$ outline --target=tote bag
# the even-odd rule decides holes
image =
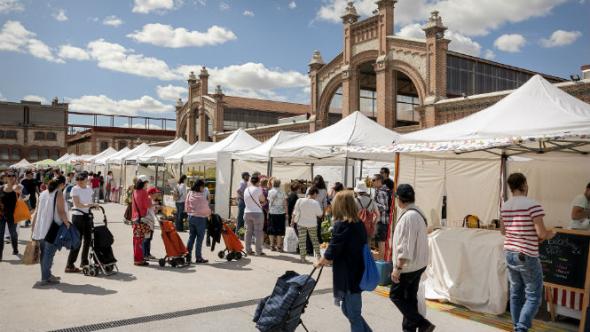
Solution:
[[[380,278],[378,270],[370,250],[366,242],[363,248],[363,255],[365,267],[361,281],[359,286],[361,290],[366,291],[373,291],[377,286],[379,282]]]
[[[27,220],[31,220],[31,214],[27,205],[25,201],[18,199],[16,203],[15,209],[13,215],[14,219],[14,223],[19,223]]]

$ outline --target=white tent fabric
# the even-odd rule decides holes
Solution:
[[[108,156],[102,160],[103,163],[108,164],[112,164],[112,161],[117,159],[129,153],[131,150],[129,147],[126,147],[113,154]]]
[[[296,139],[305,135],[304,133],[293,132],[287,131],[279,131],[279,132],[259,146],[253,149],[246,151],[235,153],[233,154],[232,158],[237,160],[258,161],[268,161],[271,155],[272,150],[278,145]]]
[[[257,140],[247,133],[247,132],[240,128],[234,132],[229,136],[221,141],[205,149],[188,154],[183,157],[184,164],[210,162],[215,163],[218,158],[218,154],[223,153],[231,154],[232,153],[253,149],[261,144],[261,142]]]
[[[149,148],[149,145],[143,143],[131,149],[124,153],[120,154],[116,154],[111,156],[107,159],[107,163],[110,164],[123,164],[125,160],[125,158],[145,153]]]
[[[334,124],[318,131],[286,142],[275,147],[271,153],[273,159],[282,160],[311,161],[329,158],[347,158],[363,160],[383,160],[390,161],[394,159],[394,154],[380,152],[374,153],[368,150],[364,151],[355,151],[359,148],[367,148],[383,146],[390,144],[397,140],[401,135],[380,125],[363,114],[357,111]]]
[[[165,158],[165,163],[170,164],[179,164],[182,162],[182,158],[187,155],[195,153],[211,146],[215,144],[214,142],[200,142],[200,141],[177,153]]]
[[[139,157],[158,150],[162,148],[160,147],[156,147],[150,146],[146,144],[143,144],[132,150],[128,154],[123,157],[123,163],[132,162],[136,162]]]
[[[69,160],[70,155],[71,154],[67,153],[65,154],[56,160],[57,163],[62,163],[67,162],[68,158]]]
[[[173,155],[185,150],[192,146],[182,138],[178,138],[178,139],[166,146],[152,152],[147,153],[137,158],[137,161],[141,163],[152,164],[163,164],[167,156]]]
[[[109,147],[109,148],[96,155],[95,155],[87,160],[89,162],[96,163],[96,161],[105,157],[112,155],[118,151],[111,147]]]
[[[403,135],[398,140],[395,149],[387,149],[386,151],[412,152],[427,151],[480,150],[484,148],[510,145],[514,142],[543,139],[544,140],[574,137],[587,138],[590,134],[590,105],[574,97],[550,83],[539,75],[535,75],[530,80],[495,104],[483,110],[462,119],[438,126]]]
[[[17,169],[26,169],[34,167],[34,165],[29,162],[25,159],[21,159],[20,161],[12,165],[10,165],[10,168]]]
[[[126,153],[130,150],[128,147],[123,148],[123,149],[112,154],[107,155],[96,159],[94,160],[94,164],[99,165],[105,165],[107,164],[109,159],[116,156],[125,154]]]

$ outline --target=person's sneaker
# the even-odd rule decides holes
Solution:
[[[79,268],[75,267],[67,267],[64,272],[67,273],[79,273],[82,271]]]
[[[263,252],[259,252],[261,253],[256,253],[256,256],[265,256],[267,255]]]
[[[59,281],[61,280],[61,277],[52,275],[51,274],[50,279],[53,279]]]
[[[197,258],[195,261],[195,263],[199,264],[203,264],[208,263],[208,260],[201,258]]]
[[[135,262],[134,265],[137,266],[148,266],[149,264],[148,262],[144,261],[142,262]]]
[[[19,254],[18,250],[14,251],[13,250],[13,255],[19,255]]]
[[[45,287],[48,286],[55,285],[61,283],[57,280],[52,280],[51,278],[47,280],[42,280],[37,282],[36,285],[37,286]]]
[[[60,278],[54,276],[50,276],[49,280],[48,281],[55,284],[59,284],[60,282]]]
[[[423,326],[418,328],[418,332],[431,332],[435,330],[435,325],[431,324],[433,323],[428,322],[428,325]]]

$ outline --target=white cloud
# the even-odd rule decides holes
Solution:
[[[22,3],[17,0],[0,0],[0,14],[6,14],[12,12],[19,12],[24,10],[24,7]]]
[[[88,49],[89,53],[92,58],[97,61],[100,68],[146,77],[153,77],[162,80],[169,80],[178,79],[180,75],[174,74],[165,61],[151,57],[147,57],[142,54],[136,54],[133,50],[127,49],[122,45],[108,42],[103,39],[99,39],[88,43]]]
[[[33,95],[27,95],[22,98],[22,100],[37,102],[42,102],[40,103],[45,104],[47,103],[47,99],[41,96]]]
[[[484,53],[484,55],[483,55],[485,59],[491,60],[495,59],[496,55],[491,49],[487,49]]]
[[[142,43],[147,43],[159,46],[172,48],[191,47],[197,47],[222,44],[228,41],[237,39],[236,35],[230,30],[215,25],[210,27],[206,32],[190,31],[184,28],[178,28],[174,29],[171,25],[155,24],[148,24],[144,25],[141,31],[137,30],[133,33],[126,36]]]
[[[174,86],[170,84],[166,86],[157,85],[157,94],[159,98],[163,100],[176,101],[180,98],[186,99],[185,98],[188,92],[188,88],[180,86]]]
[[[67,17],[64,9],[59,9],[57,13],[54,13],[53,17],[58,21],[63,22],[68,20],[68,17]]]
[[[136,13],[147,14],[151,12],[162,13],[168,11],[177,9],[183,4],[183,0],[134,0],[134,6],[132,12]]]
[[[243,13],[244,16],[254,17],[255,15],[253,11],[249,10],[245,10]]]
[[[526,40],[523,35],[517,34],[504,34],[495,40],[494,45],[497,48],[502,51],[513,53],[521,52],[522,47],[526,44]]]
[[[260,63],[249,62],[241,65],[232,65],[221,68],[208,68],[210,91],[217,85],[221,85],[225,94],[257,98],[277,99],[278,100],[286,98],[276,93],[277,89],[303,88],[309,84],[309,79],[305,74],[295,71],[285,71],[277,68],[271,69]],[[185,66],[178,67],[175,71],[185,78],[191,70],[198,74],[200,70],[200,66]]]
[[[541,45],[547,48],[558,47],[568,45],[573,43],[583,34],[579,31],[573,31],[555,30],[549,38],[545,39],[541,39]]]
[[[145,95],[138,99],[128,100],[124,99],[120,100],[114,100],[104,95],[100,95],[96,96],[92,95],[86,95],[79,98],[73,99],[70,101],[69,108],[74,111],[92,113],[130,115],[136,115],[140,112],[153,113],[159,113],[171,111],[175,111],[173,105],[167,105],[149,96],[145,96]]]
[[[0,94],[0,101],[5,101],[6,99],[2,94],[1,92]]]
[[[297,5],[295,1],[291,1],[288,5],[288,6],[290,9],[294,9],[298,6]]]
[[[124,23],[123,22],[121,19],[114,15],[110,15],[112,16],[108,16],[103,19],[102,24],[105,25],[115,27],[117,27]]]
[[[474,36],[485,35],[505,24],[525,21],[530,18],[548,15],[556,7],[566,2],[568,0],[540,0],[528,1],[500,0],[492,1],[470,0],[414,0],[410,1],[398,1],[395,11],[395,24],[405,25],[413,23],[422,23],[428,18],[431,11],[438,10],[445,24],[452,30],[467,36]],[[334,22],[341,22],[340,18],[344,13],[348,0],[324,0],[322,5],[316,14],[316,19]],[[372,12],[377,8],[374,0],[356,0],[355,6],[359,15],[365,17],[372,16]]]
[[[222,11],[226,11],[230,9],[230,5],[224,2],[221,2],[219,5],[219,9]]]
[[[60,58],[67,59],[79,60],[80,61],[87,60],[91,59],[87,51],[81,48],[75,47],[68,44],[69,45],[64,45],[60,46],[58,55]]]
[[[19,21],[12,21],[8,20],[4,25],[0,31],[0,51],[10,51],[15,52],[28,53],[38,58],[57,63],[63,63],[64,61],[54,56],[53,51],[51,48],[41,41],[35,38],[36,34],[27,30]]]
[[[446,32],[445,37],[451,40],[449,47],[450,50],[474,56],[480,56],[481,52],[481,46],[478,42],[474,41],[470,38],[458,33],[450,30]],[[407,25],[401,28],[397,35],[403,37],[418,39],[425,39],[425,34],[420,24],[416,23],[414,24]]]

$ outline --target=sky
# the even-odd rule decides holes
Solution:
[[[343,44],[341,16],[348,0],[82,0],[0,0],[0,100],[17,101],[22,99],[49,102],[54,97],[70,103],[70,109],[75,111],[174,118],[174,105],[178,97],[186,99],[187,79],[190,70],[197,72],[206,65],[210,75],[210,90],[220,84],[225,94],[304,103],[309,103],[308,63],[314,50],[319,50],[327,63],[340,52]],[[395,11],[395,30],[398,35],[423,39],[421,28],[432,10],[438,10],[448,30],[446,35],[453,50],[536,71],[568,78],[570,74],[579,74],[581,65],[590,64],[590,0],[398,0]],[[356,0],[355,4],[360,15],[367,18],[376,9],[375,0]]]

